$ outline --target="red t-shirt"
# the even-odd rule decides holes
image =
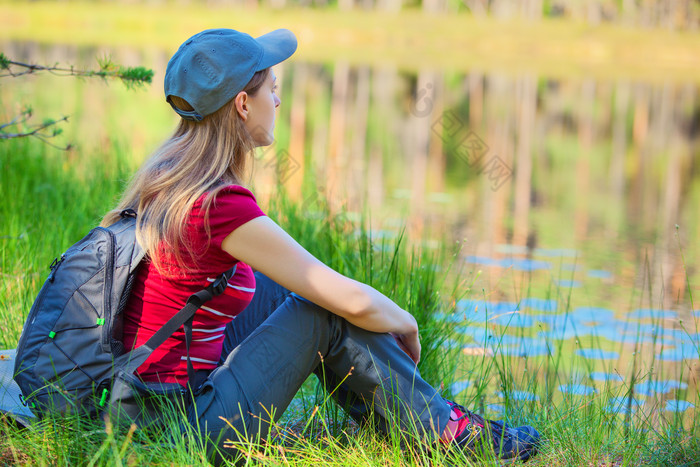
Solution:
[[[201,207],[204,196],[196,202],[190,214],[187,230],[194,251],[203,253],[194,261],[188,255],[184,255],[185,268],[179,267],[171,254],[163,256],[163,264],[170,266],[166,277],[162,276],[150,261],[140,265],[130,298],[125,310],[123,341],[127,350],[143,344],[172,316],[182,308],[189,296],[205,287],[223,272],[237,264],[237,268],[224,293],[208,302],[195,313],[193,324],[193,340],[189,351],[195,369],[214,369],[219,361],[222,349],[225,326],[250,303],[255,291],[255,280],[252,269],[244,263],[240,262],[221,249],[221,242],[236,228],[257,217],[265,215],[259,207],[252,193],[243,187],[231,185],[219,192],[209,211],[210,241],[205,229],[204,212]],[[186,345],[184,332],[181,327],[136,370],[144,381],[177,382],[184,385],[187,381]]]

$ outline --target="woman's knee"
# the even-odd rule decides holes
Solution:
[[[336,319],[336,316],[324,308],[294,293],[290,293],[282,306],[288,306],[299,319],[303,317],[308,317],[309,319],[325,321]]]

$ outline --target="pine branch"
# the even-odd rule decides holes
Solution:
[[[152,70],[144,67],[127,67],[116,65],[108,58],[98,59],[99,70],[87,70],[77,69],[72,66],[68,67],[61,67],[57,65],[49,66],[29,64],[11,60],[1,52],[0,55],[0,77],[14,77],[41,72],[46,72],[60,76],[99,77],[105,79],[109,78],[120,79],[127,87],[138,86],[151,83],[154,74]],[[13,68],[20,68],[22,71],[17,71]]]

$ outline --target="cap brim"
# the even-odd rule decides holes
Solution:
[[[289,58],[297,50],[297,40],[294,34],[289,29],[278,29],[258,37],[255,40],[263,47],[263,55],[257,67],[256,72],[275,65]]]

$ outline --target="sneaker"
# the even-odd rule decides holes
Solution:
[[[511,427],[502,422],[487,420],[480,416],[451,401],[446,401],[451,408],[459,416],[452,421],[458,421],[458,426],[454,441],[450,444],[455,444],[464,451],[470,454],[482,454],[486,451],[492,451],[501,461],[515,458],[525,461],[536,454],[541,435],[531,426]]]

